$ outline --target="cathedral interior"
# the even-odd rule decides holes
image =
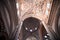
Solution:
[[[60,40],[60,0],[0,0],[0,40]]]

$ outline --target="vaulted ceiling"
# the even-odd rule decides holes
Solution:
[[[35,17],[47,23],[48,21],[49,15],[51,10],[52,2],[54,0],[17,0],[17,9],[18,11],[17,12],[19,19],[23,20],[28,17]]]

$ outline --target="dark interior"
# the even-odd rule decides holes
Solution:
[[[27,37],[29,39],[30,37],[30,40],[49,40],[53,39],[51,40],[60,40],[60,0],[53,0],[51,10],[48,21],[47,25],[46,23],[48,30],[49,28],[49,32],[48,33],[44,26],[41,22],[42,21],[36,18],[32,17],[30,17],[26,18],[23,22],[22,27],[20,31],[20,35],[18,31],[19,30],[20,24],[18,24],[18,20],[17,11],[16,4],[16,0],[0,0],[0,40],[17,40],[19,35],[19,40],[27,40]],[[54,25],[54,26],[51,25],[55,24]],[[47,37],[47,38],[44,37],[48,36]],[[49,34],[51,35],[46,35]],[[54,28],[53,29],[53,27],[54,27]],[[35,39],[33,39],[33,38],[34,38]],[[50,39],[50,38],[51,38],[51,39]]]

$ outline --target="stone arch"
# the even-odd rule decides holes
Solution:
[[[21,32],[23,32],[24,31],[24,33],[21,36],[23,35],[23,37],[21,37],[22,39],[23,40],[23,37],[25,37],[25,39],[30,36],[29,35],[33,35],[33,36],[36,36],[38,40],[39,39],[39,33],[40,31],[38,32],[39,29],[35,30],[36,25],[38,29],[40,27],[40,23],[41,21],[38,19],[34,17],[28,17],[24,19],[23,24],[22,24],[22,29]],[[27,28],[28,28],[28,32],[26,31],[26,29],[25,29],[24,24],[26,24],[25,26],[28,25]],[[34,33],[31,34],[31,32],[29,31],[30,30],[30,28],[33,30]],[[28,27],[29,26],[29,21],[31,22],[32,19],[32,23],[30,27]],[[24,33],[26,33],[25,35],[27,36],[25,36],[23,35]],[[26,21],[26,22],[28,22],[27,24],[25,23],[24,22]],[[35,23],[33,24],[33,23]],[[27,21],[26,20],[27,20]],[[38,26],[39,26],[39,27]],[[26,32],[27,32],[27,33]],[[28,34],[27,34],[28,33]]]

